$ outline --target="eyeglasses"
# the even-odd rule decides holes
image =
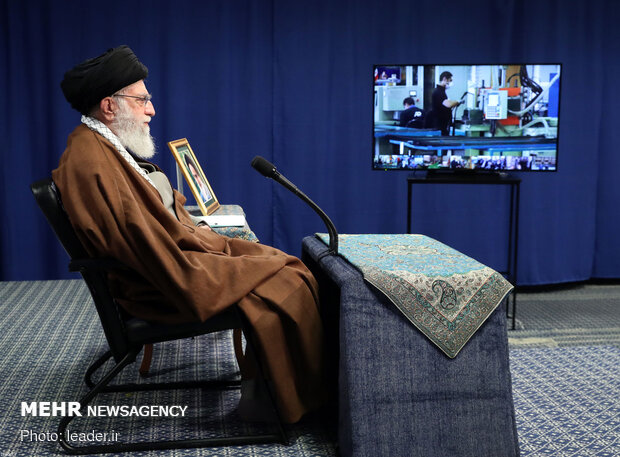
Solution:
[[[137,99],[141,103],[143,107],[146,107],[148,104],[152,99],[152,95],[149,94],[144,96],[136,96],[120,94],[115,94],[112,96],[131,98]]]

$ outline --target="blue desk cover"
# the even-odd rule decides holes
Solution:
[[[474,335],[456,358],[448,358],[406,319],[386,297],[364,280],[360,271],[340,256],[327,255],[327,246],[313,235],[303,239],[302,259],[317,273],[322,291],[332,290],[329,280],[338,288],[325,298],[324,307],[338,306],[337,322],[328,321],[325,325],[337,326],[337,346],[329,349],[338,353],[338,430],[340,453],[343,457],[377,457],[381,456],[434,457],[519,457],[519,449],[512,395],[505,310],[499,306]]]

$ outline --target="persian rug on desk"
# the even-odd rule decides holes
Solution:
[[[414,234],[390,235],[369,234],[365,235],[338,235],[339,254],[362,272],[365,280],[385,295],[405,316],[409,321],[443,351],[449,358],[454,358],[472,336],[512,289],[512,285],[499,273],[475,260],[429,237]],[[316,234],[327,245],[330,239],[327,234]]]

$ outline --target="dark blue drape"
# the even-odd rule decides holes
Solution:
[[[50,174],[63,150],[67,136],[79,121],[79,115],[68,106],[58,86],[65,70],[118,44],[128,44],[151,70],[146,85],[153,94],[157,113],[151,125],[160,152],[155,160],[175,182],[174,162],[165,142],[184,137],[190,141],[221,203],[241,203],[254,230],[262,241],[298,255],[302,236],[324,230],[320,219],[291,194],[253,171],[248,164],[256,154],[268,158],[328,213],[341,233],[400,233],[406,229],[406,173],[371,171],[372,135],[372,65],[378,63],[464,64],[512,62],[563,63],[560,111],[559,172],[522,175],[518,279],[522,286],[620,276],[620,240],[614,230],[620,221],[616,201],[620,193],[617,115],[618,31],[620,8],[615,0],[563,1],[482,0],[477,2],[419,0],[384,2],[326,0],[308,2],[232,0],[206,1],[38,1],[0,0],[0,136],[3,140],[0,191],[1,248],[0,280],[67,278],[65,257],[34,203],[27,184]],[[506,266],[507,194],[491,186],[423,186],[414,190],[413,229],[446,243],[500,270]]]

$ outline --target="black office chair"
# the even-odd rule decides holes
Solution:
[[[135,361],[137,356],[145,345],[187,338],[223,330],[241,328],[251,349],[246,353],[255,356],[251,331],[242,313],[236,305],[204,322],[175,325],[155,324],[129,316],[115,301],[108,286],[107,271],[130,270],[127,266],[114,259],[90,258],[78,238],[62,205],[60,193],[51,178],[32,183],[31,189],[38,204],[70,258],[69,270],[80,272],[91,293],[110,349],[88,368],[85,375],[85,382],[91,390],[79,401],[82,409],[98,394],[104,392],[119,392],[198,388],[224,390],[240,387],[240,380],[226,381],[192,381],[169,383],[153,383],[114,385],[109,384],[124,368]],[[277,424],[277,432],[254,435],[231,436],[200,439],[107,444],[86,446],[75,446],[66,440],[65,431],[73,416],[62,417],[58,431],[60,445],[70,454],[83,454],[236,445],[278,442],[289,443],[273,394],[266,381],[259,361],[255,360],[259,377],[270,397],[274,420]],[[115,364],[97,383],[92,380],[93,375],[110,357],[114,359]]]

